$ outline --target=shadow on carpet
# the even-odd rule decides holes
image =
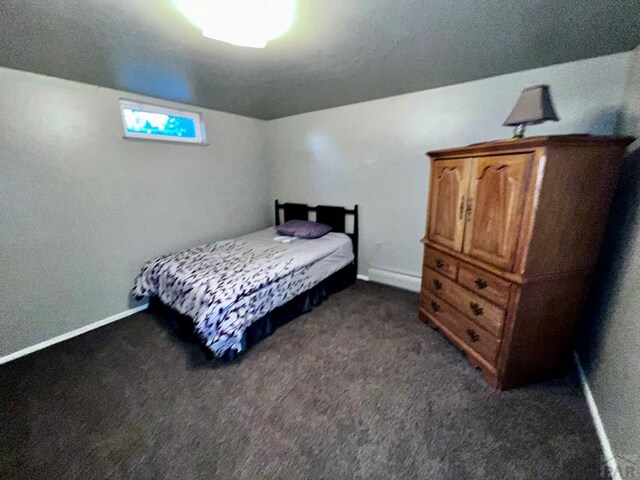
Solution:
[[[0,479],[261,479],[592,479],[600,478],[601,451],[576,375],[500,394],[489,387],[458,350],[416,318],[417,294],[361,282],[329,298],[320,307],[284,326],[243,355],[240,362],[209,369],[199,346],[176,336],[169,319],[160,314],[143,312],[0,367],[2,426],[0,453]]]

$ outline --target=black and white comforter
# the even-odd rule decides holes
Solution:
[[[243,334],[247,327],[272,310],[312,287],[353,260],[351,241],[344,233],[330,233],[321,238],[312,240],[297,240],[289,244],[274,242],[275,228],[269,228],[240,238],[207,244],[151,260],[144,266],[135,281],[133,293],[136,297],[155,296],[164,304],[193,319],[195,330],[203,342],[215,356],[220,357],[229,349],[241,351]]]

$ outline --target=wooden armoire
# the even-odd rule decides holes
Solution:
[[[431,152],[431,174],[424,253],[422,284],[418,315],[466,353],[468,358],[495,388],[508,389],[563,373],[570,363],[575,329],[588,293],[591,272],[596,262],[619,169],[625,149],[632,139],[627,137],[602,137],[583,135],[568,135],[505,140]]]

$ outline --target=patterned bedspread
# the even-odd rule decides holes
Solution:
[[[277,243],[273,239],[277,235],[273,227],[259,232],[235,239],[205,244],[180,252],[155,258],[144,266],[135,281],[133,293],[136,297],[155,296],[164,304],[193,319],[195,331],[216,357],[222,356],[228,349],[241,350],[243,334],[247,327],[270,311],[317,284],[327,276],[345,266],[353,260],[350,237],[340,233],[330,233],[321,238],[312,240],[297,240],[290,244]],[[329,274],[325,265],[320,276],[314,265],[324,259],[330,259],[334,254],[340,258],[332,263]]]

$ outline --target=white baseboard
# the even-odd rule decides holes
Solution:
[[[119,313],[69,332],[15,352],[0,358],[0,365],[55,344],[72,338],[111,323],[129,316],[148,308],[148,303],[146,303],[136,307]]]
[[[370,281],[370,278],[366,275],[361,274],[357,274],[357,279],[368,282]]]
[[[421,285],[421,278],[415,276],[374,268],[370,268],[368,271],[368,277],[370,281],[380,283],[415,292],[419,292]]]
[[[615,456],[612,449],[596,404],[594,399],[578,354],[575,350],[574,353],[574,359],[580,380],[593,421],[602,449],[604,458],[611,473],[613,480],[622,480]]]

